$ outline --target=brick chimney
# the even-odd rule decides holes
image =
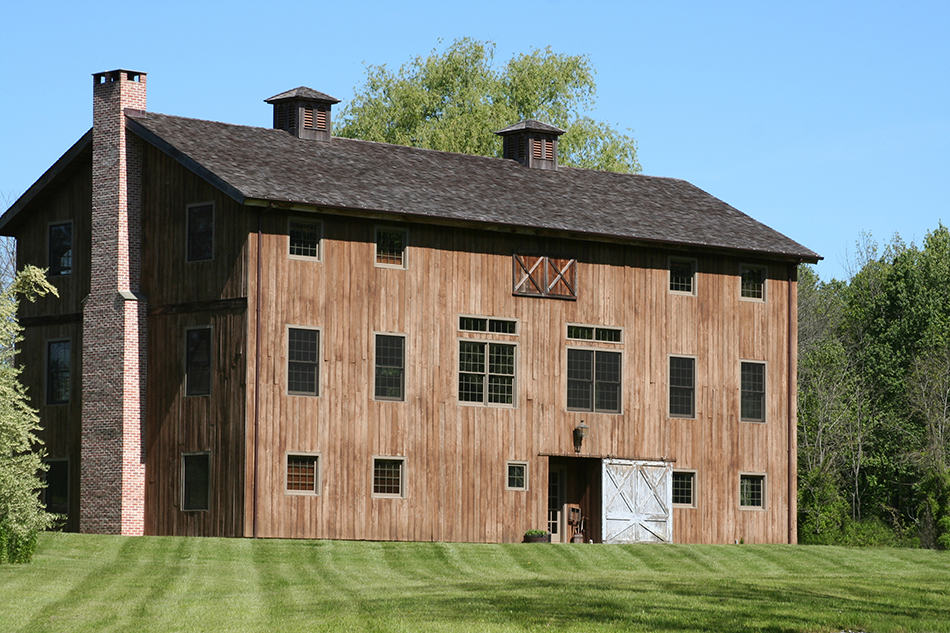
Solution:
[[[503,137],[503,157],[515,160],[527,167],[542,169],[557,169],[557,138],[565,131],[556,127],[534,120],[524,120],[494,133]]]
[[[147,304],[140,292],[142,247],[141,224],[141,180],[142,148],[139,140],[127,133],[124,112],[128,109],[146,109],[146,73],[121,69],[93,74],[93,127],[90,291],[83,304],[82,365],[82,398],[80,502],[80,532],[140,535],[144,533],[144,502],[145,480],[144,445]]]
[[[307,87],[302,86],[273,96],[264,101],[274,106],[274,128],[286,130],[298,138],[318,140],[329,140],[331,135],[331,109],[333,104],[340,103],[338,99]]]

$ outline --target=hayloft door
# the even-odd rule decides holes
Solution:
[[[603,520],[602,526],[603,542],[608,543],[660,542],[672,542],[672,465],[668,462],[631,460],[604,459],[602,464]]]

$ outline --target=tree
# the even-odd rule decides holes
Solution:
[[[23,562],[30,559],[35,548],[38,532],[51,526],[53,517],[46,513],[38,497],[42,485],[38,475],[45,469],[42,459],[42,450],[36,434],[39,427],[36,412],[29,407],[26,391],[19,380],[20,369],[14,363],[15,345],[20,339],[20,327],[16,320],[18,296],[33,301],[39,296],[49,293],[58,294],[56,290],[46,279],[44,271],[32,266],[26,266],[0,294],[0,561]]]
[[[497,157],[501,155],[501,140],[490,133],[523,119],[538,119],[566,130],[559,140],[559,161],[565,165],[619,172],[640,172],[636,144],[633,138],[584,115],[593,107],[595,91],[594,72],[587,57],[556,54],[549,47],[514,56],[500,71],[494,67],[494,44],[463,38],[453,42],[443,51],[434,48],[427,57],[417,57],[393,72],[385,66],[367,65],[366,80],[343,111],[334,133],[340,136],[455,152]]]

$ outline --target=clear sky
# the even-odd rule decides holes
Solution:
[[[824,279],[846,276],[848,257],[863,230],[886,242],[896,232],[917,243],[941,221],[950,223],[946,191],[950,174],[950,2],[669,2],[643,1],[582,3],[559,0],[516,2],[356,2],[270,1],[34,2],[9,0],[0,9],[0,204],[10,204],[91,126],[91,73],[119,68],[147,71],[149,111],[269,127],[272,109],[262,99],[303,84],[347,101],[364,78],[364,64],[398,65],[463,35],[496,43],[495,59],[502,64],[516,53],[547,46],[562,54],[587,54],[597,71],[598,101],[592,116],[633,134],[645,174],[684,178],[825,256],[818,271]]]

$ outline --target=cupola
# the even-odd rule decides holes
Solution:
[[[318,140],[329,140],[331,128],[331,108],[333,104],[340,103],[338,99],[307,87],[302,86],[274,96],[264,101],[274,106],[274,128],[284,130],[299,138]]]
[[[503,137],[503,157],[515,160],[528,167],[542,169],[557,169],[557,138],[565,131],[556,127],[534,120],[523,120],[494,133]]]

